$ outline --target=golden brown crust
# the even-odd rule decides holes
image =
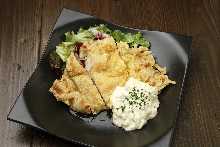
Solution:
[[[66,64],[66,66],[65,73],[69,73],[67,74],[71,77],[85,73],[86,71],[76,58],[73,53],[70,55],[70,59],[69,57],[68,60]]]
[[[133,77],[149,84],[152,86],[154,86],[160,91],[165,87],[170,84],[175,84],[175,81],[170,80],[166,74],[166,68],[163,68],[157,64],[156,63],[152,54],[148,49],[144,47],[134,48],[129,48],[127,44],[128,43],[121,42],[117,44],[117,46],[121,57],[126,64],[128,68],[129,72],[129,76]]]
[[[126,68],[127,68],[124,62],[121,58],[115,42],[113,38],[110,37],[105,39],[96,41],[88,46],[87,47],[89,51],[86,56],[86,67],[99,90],[108,108],[111,108],[111,96],[114,89],[118,86],[122,86],[126,81],[128,77],[128,73]]]
[[[55,80],[51,88],[50,87],[50,92],[52,92],[58,101],[62,101],[68,105],[74,110],[78,112],[89,114],[96,114],[101,111],[105,109],[105,104],[102,99],[101,96],[92,81],[85,69],[79,64],[74,55],[75,54],[71,54],[71,55],[68,59],[66,67],[64,74],[60,80]]]

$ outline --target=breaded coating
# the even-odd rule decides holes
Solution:
[[[93,83],[87,72],[77,60],[73,53],[72,53],[68,59],[67,61],[66,68],[62,77],[60,80],[55,80],[51,88],[50,87],[50,92],[52,92],[58,101],[62,101],[68,105],[74,110],[78,112],[89,114],[96,114],[101,111],[105,109],[106,109],[105,103],[103,101],[96,87]]]

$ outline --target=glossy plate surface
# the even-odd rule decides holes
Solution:
[[[117,147],[128,146],[144,146],[156,141],[169,132],[173,126],[176,119],[182,92],[183,85],[189,59],[191,39],[190,37],[183,36],[174,34],[155,31],[139,30],[124,27],[112,24],[94,17],[76,12],[74,16],[67,13],[65,15],[61,14],[56,24],[48,42],[48,45],[41,59],[39,64],[26,85],[11,111],[8,117],[8,119],[26,124],[40,129],[54,135],[65,139],[71,141],[86,145],[109,146]],[[169,77],[177,82],[177,84],[169,86],[163,90],[159,96],[160,102],[159,113],[154,119],[149,121],[148,123],[143,129],[129,132],[127,132],[113,125],[112,121],[107,112],[102,112],[96,117],[85,118],[74,115],[70,112],[67,106],[60,102],[57,102],[55,98],[48,91],[56,77],[49,67],[48,58],[49,51],[56,49],[55,48],[64,38],[64,33],[68,31],[76,31],[81,27],[87,27],[96,25],[105,24],[112,29],[118,29],[127,32],[133,33],[139,31],[151,42],[151,50],[159,65],[166,66]],[[69,19],[73,17],[75,19]]]

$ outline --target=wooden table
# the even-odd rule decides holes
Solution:
[[[7,121],[6,117],[12,104],[36,66],[40,55],[47,42],[49,33],[51,30],[56,19],[63,7],[82,11],[112,22],[126,26],[171,32],[193,36],[191,65],[190,63],[189,74],[187,78],[180,112],[173,141],[173,146],[182,147],[220,147],[220,56],[220,0],[196,0],[192,1],[188,0],[177,1],[173,0],[164,1],[154,0],[140,0],[136,1],[128,0],[57,0],[1,0],[0,5],[0,117],[0,147],[23,147],[27,146],[36,147],[58,147],[73,146],[72,144],[26,127]]]

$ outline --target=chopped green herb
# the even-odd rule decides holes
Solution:
[[[136,89],[136,87],[133,87],[131,91],[129,91],[129,93],[127,97],[125,97],[124,102],[124,104],[126,100],[129,105],[129,109],[131,106],[139,107],[137,108],[142,109],[145,104],[146,106],[146,99],[150,98],[145,94],[144,93],[143,89],[139,90],[140,89]]]
[[[125,106],[121,106],[122,111],[124,111],[125,110]]]

